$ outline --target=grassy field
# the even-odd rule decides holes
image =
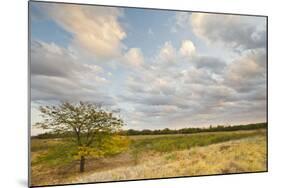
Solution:
[[[93,182],[134,179],[153,178],[215,174],[266,171],[266,130],[260,128],[259,130],[218,132],[201,133],[181,135],[150,135],[130,136],[130,146],[127,151],[114,156],[100,159],[89,159],[86,163],[86,172],[82,174],[78,172],[79,163],[71,158],[71,145],[67,144],[63,139],[32,139],[31,145],[32,155],[32,185],[41,185],[86,182]],[[54,155],[47,155],[52,152]]]

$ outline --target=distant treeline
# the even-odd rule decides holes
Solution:
[[[167,128],[163,129],[155,130],[143,129],[145,130],[136,130],[132,129],[124,130],[120,131],[119,134],[124,135],[151,135],[172,134],[188,134],[193,133],[210,132],[229,131],[246,130],[250,130],[267,128],[267,123],[254,123],[256,124],[238,125],[232,125],[234,126],[228,125],[222,125],[214,126],[210,125],[209,127],[205,128],[184,128],[175,130]],[[69,137],[73,136],[71,132],[61,133],[56,133],[48,132],[50,133],[45,133],[35,136],[31,137],[34,138],[56,138]]]
[[[123,131],[122,132],[121,134],[126,135],[150,135],[169,134],[187,134],[191,133],[210,132],[228,131],[247,130],[251,130],[258,129],[267,128],[267,123],[254,123],[256,124],[238,125],[233,125],[235,126],[227,125],[222,125],[214,126],[214,127],[210,125],[209,127],[205,128],[185,128],[174,130],[168,128],[156,130],[151,130],[147,129],[141,130],[137,130],[131,129]]]

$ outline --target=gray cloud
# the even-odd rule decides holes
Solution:
[[[216,57],[208,56],[199,56],[195,58],[194,63],[196,67],[200,69],[201,68],[208,70],[214,73],[219,73],[223,72],[225,67],[226,67],[226,63],[220,59]]]
[[[210,43],[221,43],[227,46],[236,48],[240,50],[245,49],[264,48],[266,44],[266,28],[265,26],[266,22],[266,18],[263,17],[255,18],[253,22],[253,18],[248,16],[226,15],[209,14],[201,13],[193,13],[191,17],[191,22],[193,30],[196,35]]]
[[[136,118],[134,114],[131,118],[139,119],[143,123],[142,119],[145,119],[153,125],[161,127],[159,122],[163,122],[164,124],[176,122],[177,125],[186,126],[189,124],[196,125],[219,123],[225,124],[238,121],[247,123],[251,113],[256,121],[263,121],[266,116],[266,105],[265,60],[265,51],[261,49],[244,51],[243,55],[228,63],[218,58],[210,56],[198,56],[188,63],[179,62],[174,66],[169,67],[156,64],[153,69],[143,69],[139,72],[134,72],[127,81],[127,88],[119,99],[128,102],[133,106],[133,113],[138,114]],[[168,87],[159,87],[159,80],[161,80],[163,85]],[[168,88],[171,92],[162,92]],[[144,122],[143,126],[146,126]]]
[[[79,28],[66,16],[60,13],[52,14],[57,24],[74,35],[74,41],[69,45],[77,48],[65,48],[53,43],[45,43],[41,41],[32,41],[31,48],[31,95],[33,103],[47,104],[65,100],[74,101],[81,100],[104,104],[112,109],[120,108],[123,117],[129,128],[162,128],[166,127],[173,128],[214,124],[239,123],[254,121],[264,121],[266,117],[266,72],[265,23],[263,18],[257,18],[217,15],[195,13],[191,15],[185,14],[178,15],[177,27],[182,28],[186,22],[190,21],[194,33],[203,40],[196,40],[197,47],[192,42],[193,38],[183,39],[178,47],[174,47],[172,42],[165,41],[157,53],[148,58],[137,45],[133,48],[123,49],[123,40],[126,36],[125,30],[121,26],[118,19],[123,12],[112,9],[107,17],[105,11],[92,13],[88,10],[70,6],[65,8],[64,13],[72,10],[79,15],[75,20],[81,20],[84,24],[83,28]],[[110,28],[116,26],[114,36],[109,36],[114,42],[113,47],[107,37],[112,32],[100,21],[105,15],[106,20],[111,20]],[[98,29],[93,40],[87,40],[92,31],[87,28]],[[231,56],[218,54],[219,49],[222,53],[231,51]],[[93,56],[85,56],[81,51],[91,52]],[[202,41],[208,42],[207,46],[203,45]],[[99,23],[103,26],[98,30]],[[100,60],[94,56],[101,56]]]
[[[62,48],[57,45],[53,43],[48,44],[48,43],[37,41],[31,41],[31,68],[30,70],[32,75],[40,75],[60,77],[67,77],[69,78],[77,76],[81,72],[95,72],[97,73],[102,72],[102,68],[96,65],[92,65],[82,64],[77,62],[77,57],[69,50]]]
[[[233,88],[239,92],[250,92],[255,89],[261,87],[265,90],[266,82],[266,52],[267,51],[258,49],[259,50],[252,50],[248,51],[242,56],[232,62],[227,68],[225,72],[224,79],[224,84],[229,86]]]
[[[102,90],[101,86],[108,84],[103,74],[104,72],[102,68],[96,65],[78,63],[78,59],[68,50],[59,46],[38,41],[33,41],[31,47],[31,90],[32,88],[31,97],[33,101],[77,101],[81,100],[88,101],[92,101],[98,103],[102,103],[106,105],[113,105],[115,100]]]

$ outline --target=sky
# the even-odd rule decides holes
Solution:
[[[176,129],[187,127],[199,127],[213,125],[245,124],[266,121],[266,76],[267,68],[266,55],[266,17],[261,17],[161,10],[126,8],[35,2],[30,2],[30,36],[31,112],[31,125],[42,120],[38,107],[44,105],[55,105],[65,101],[76,103],[80,101],[102,104],[104,109],[118,113],[125,122],[125,129],[161,129],[165,128]],[[44,131],[32,127],[32,136]]]

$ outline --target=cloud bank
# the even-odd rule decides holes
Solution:
[[[33,107],[34,121],[38,120],[36,109],[40,104],[56,104],[60,101],[88,101],[104,105],[109,109],[121,109],[120,114],[127,124],[126,128],[142,129],[177,128],[192,126],[204,126],[212,124],[230,124],[266,121],[266,77],[266,64],[266,20],[262,17],[253,17],[198,13],[178,13],[168,12],[171,18],[177,21],[166,30],[170,37],[158,35],[157,30],[158,25],[149,25],[142,26],[146,34],[158,40],[156,50],[146,46],[156,53],[148,55],[140,44],[132,31],[128,31],[125,26],[130,25],[141,24],[137,18],[142,15],[129,15],[125,9],[102,7],[53,4],[40,5],[47,18],[41,19],[35,16],[34,22],[42,22],[51,21],[71,36],[70,42],[63,47],[56,42],[47,42],[42,38],[32,37],[31,48],[31,96]],[[159,19],[157,23],[166,25],[166,20]],[[174,33],[187,33],[189,35],[178,35]],[[127,16],[136,18],[127,21]],[[148,40],[144,38],[140,40]]]

